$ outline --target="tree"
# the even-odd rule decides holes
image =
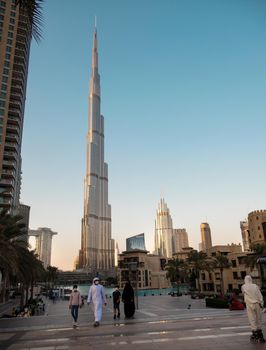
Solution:
[[[228,259],[227,256],[224,255],[219,252],[218,253],[214,258],[213,261],[213,268],[219,269],[220,270],[221,282],[221,293],[224,294],[224,286],[223,273],[224,269],[228,268],[232,265],[231,264]]]
[[[31,34],[38,43],[41,39],[42,37],[42,33],[43,19],[42,10],[43,0],[16,0],[16,6],[18,6],[23,10],[24,10],[27,15],[29,19],[29,22],[31,26]]]
[[[246,266],[251,268],[251,270],[253,270],[257,264],[257,260],[261,257],[266,256],[266,244],[264,243],[260,244],[254,244],[250,246],[251,252],[245,257],[244,262]]]
[[[181,259],[175,258],[177,259],[172,259],[168,261],[168,263],[166,267],[167,274],[166,277],[173,283],[174,281],[177,285],[177,291],[179,294],[179,287],[182,280],[184,280],[186,273],[186,269],[187,267],[185,261]]]
[[[25,238],[26,231],[25,226],[21,221],[22,217],[20,216],[13,216],[9,215],[5,209],[0,214],[0,268],[3,278],[1,291],[0,295],[0,299],[3,303],[6,299],[6,293],[9,284],[10,278],[18,273],[20,267],[19,260],[20,254],[23,254],[27,250],[28,244]]]
[[[58,278],[58,268],[53,266],[48,266],[46,270],[46,280],[49,284],[49,288],[54,288],[54,285]]]
[[[211,270],[210,259],[206,253],[202,251],[199,252],[195,250],[192,250],[188,255],[187,261],[191,268],[193,274],[194,272],[196,280],[196,284],[197,286],[199,291],[201,291],[199,280],[201,270],[202,271],[209,271]]]

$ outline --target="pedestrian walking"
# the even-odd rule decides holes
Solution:
[[[77,285],[75,285],[74,284],[72,293],[70,294],[69,305],[69,309],[71,310],[71,314],[73,318],[73,328],[76,328],[78,324],[77,323],[78,319],[78,315],[79,307],[81,307],[82,303],[81,295],[79,291],[77,289]]]
[[[91,302],[92,302],[94,310],[94,319],[95,317],[94,327],[95,327],[99,326],[102,318],[102,313],[103,303],[106,307],[107,304],[103,286],[99,283],[99,278],[97,277],[93,279],[93,283],[89,290],[87,301],[88,306]]]
[[[252,283],[252,279],[251,276],[247,275],[244,280],[245,284],[241,288],[244,298],[246,305],[248,317],[251,326],[252,334],[250,340],[255,343],[258,342],[262,343],[265,342],[262,331],[261,327],[262,323],[262,312],[264,305],[263,297],[258,286]]]
[[[116,288],[114,292],[112,293],[113,301],[113,307],[114,315],[114,319],[119,318],[120,318],[120,302],[121,294],[119,290],[119,286],[116,286]]]
[[[131,285],[129,280],[128,280],[125,285],[122,295],[122,301],[124,304],[124,310],[125,318],[133,318],[135,311],[134,295],[134,291]]]

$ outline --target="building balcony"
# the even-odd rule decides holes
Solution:
[[[11,94],[13,91],[17,93],[23,94],[23,85],[21,81],[20,80],[13,77],[12,79],[11,88]]]
[[[9,111],[16,116],[20,117],[21,115],[21,113],[19,109],[17,108],[11,107],[10,106]]]
[[[15,100],[11,98],[13,97],[11,97],[9,102],[11,107],[14,108],[19,109],[19,111],[21,111],[23,106],[21,101]]]
[[[21,103],[22,103],[23,97],[21,93],[18,93],[11,90],[11,92],[10,96],[12,100],[19,101]]]
[[[15,152],[8,151],[4,151],[4,158],[7,160],[17,160],[17,153]]]
[[[0,206],[5,207],[7,206],[11,206],[12,202],[12,200],[7,198],[0,197]]]
[[[3,160],[3,166],[10,168],[16,169],[16,162],[7,160]]]
[[[9,124],[8,122],[7,127],[8,132],[15,133],[17,133],[17,135],[20,135],[20,129],[19,127],[12,124]]]
[[[15,142],[19,143],[19,137],[16,135],[7,133],[6,136],[6,140],[8,141]]]
[[[20,119],[19,117],[8,114],[8,124],[12,124],[18,126],[20,126]]]
[[[15,178],[15,171],[7,169],[2,169],[2,177],[9,178]]]
[[[10,150],[18,152],[18,147],[17,143],[7,142],[6,141],[4,145],[5,149],[6,150]]]
[[[0,186],[5,187],[13,187],[14,189],[15,185],[15,181],[10,179],[3,179],[3,177],[0,181]]]

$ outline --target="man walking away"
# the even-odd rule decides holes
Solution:
[[[71,314],[73,318],[73,328],[76,328],[77,326],[78,314],[78,310],[80,306],[81,308],[82,302],[81,295],[79,291],[77,289],[77,285],[73,285],[73,290],[70,296],[69,303],[69,309],[71,310]]]
[[[91,302],[93,303],[94,311],[94,315],[95,319],[94,326],[95,327],[99,326],[102,316],[102,308],[104,303],[105,307],[107,304],[103,286],[99,284],[99,278],[97,277],[93,279],[93,283],[89,290],[87,301],[88,306]]]
[[[262,321],[262,311],[264,304],[263,297],[257,285],[252,283],[252,279],[251,276],[247,275],[244,280],[245,284],[241,288],[244,298],[246,305],[248,317],[251,326],[252,334],[250,339],[252,343],[258,342],[262,343],[265,342],[262,331],[261,327]]]
[[[114,319],[119,318],[120,318],[120,300],[121,294],[119,290],[119,286],[116,286],[116,288],[114,292],[112,293],[113,299],[114,318]]]

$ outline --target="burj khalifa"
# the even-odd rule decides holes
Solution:
[[[87,164],[86,173],[84,181],[84,212],[82,220],[81,247],[79,254],[79,268],[91,273],[107,273],[113,269],[115,263],[114,258],[115,246],[114,241],[111,236],[111,207],[108,201],[108,165],[104,161],[104,118],[100,111],[101,103],[100,78],[98,70],[98,52],[97,31],[95,27],[93,39],[92,60],[89,93],[89,124],[87,138]]]

